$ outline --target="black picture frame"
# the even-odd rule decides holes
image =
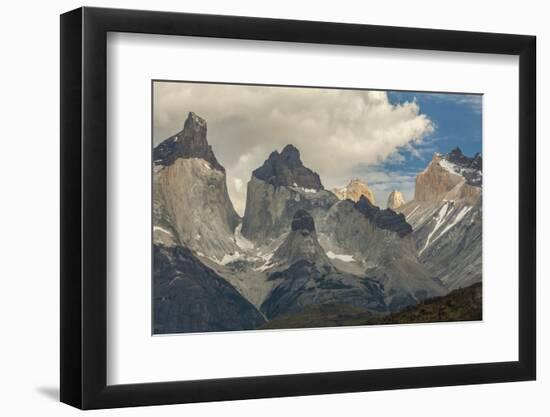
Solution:
[[[288,20],[84,7],[61,15],[61,311],[61,401],[82,409],[90,409],[336,393],[534,380],[536,376],[536,68],[536,38],[532,36]],[[107,386],[107,284],[107,122],[106,99],[107,94],[106,51],[108,32],[121,32],[344,45],[516,55],[519,59],[519,294],[519,361],[317,373],[119,385]]]

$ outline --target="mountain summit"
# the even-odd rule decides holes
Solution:
[[[212,168],[222,172],[226,172],[224,168],[217,160],[211,147],[207,141],[207,125],[206,121],[194,113],[190,112],[184,124],[183,130],[171,137],[165,140],[156,147],[153,152],[154,163],[158,165],[171,165],[176,159],[181,158],[185,159],[192,158],[199,158],[208,162]]]
[[[277,187],[282,186],[291,186],[318,191],[323,189],[319,175],[310,169],[304,166],[300,158],[300,151],[294,146],[290,144],[285,146],[281,153],[277,151],[272,152],[262,166],[253,171],[252,175],[257,178]]]
[[[482,157],[478,152],[472,157],[465,156],[460,148],[456,147],[446,154],[435,153],[426,169],[417,176],[414,199],[396,209],[405,215],[407,222],[411,224],[414,230],[413,235],[420,260],[428,269],[432,275],[438,277],[448,289],[466,287],[482,280],[482,189]]]
[[[180,244],[197,253],[207,253],[212,259],[221,260],[226,254],[233,253],[239,249],[234,240],[234,231],[240,220],[232,205],[227,189],[225,169],[218,162],[207,140],[207,122],[192,112],[187,117],[182,131],[159,144],[153,151],[155,163],[153,181],[154,202],[153,209],[154,231],[155,242],[167,244]]]
[[[399,207],[405,204],[405,200],[402,193],[401,192],[397,190],[393,190],[388,197],[387,206],[388,209],[395,210]]]
[[[454,190],[454,194],[458,192],[472,194],[475,200],[481,191],[480,188],[482,184],[482,158],[478,153],[473,157],[466,157],[458,147],[457,147],[447,154],[443,154],[435,153],[427,168],[417,176],[416,180],[415,193],[414,199],[418,201],[438,201],[444,198],[450,198],[457,199],[457,195],[449,195],[450,192]]]
[[[325,212],[338,200],[334,194],[324,189],[318,174],[303,164],[300,158],[300,151],[289,143],[281,152],[273,151],[261,166],[253,171],[251,178],[247,185],[246,204],[243,220],[242,235],[253,242],[263,242],[276,239],[289,230],[294,214],[301,209],[309,212],[313,219],[317,219],[320,214]]]
[[[352,179],[346,187],[343,187],[330,190],[341,200],[349,199],[355,202],[359,201],[361,196],[365,196],[372,204],[376,204],[375,199],[374,193],[370,190],[367,183],[358,179]]]
[[[475,186],[481,186],[482,178],[482,157],[478,152],[472,157],[468,157],[464,155],[459,147],[457,147],[441,158],[449,163],[445,166],[465,178],[467,184]]]

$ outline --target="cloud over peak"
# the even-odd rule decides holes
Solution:
[[[423,138],[434,130],[434,124],[426,115],[422,114],[416,101],[391,104],[386,92],[380,91],[254,86],[190,83],[156,82],[154,86],[154,145],[179,131],[188,112],[193,111],[208,121],[208,139],[219,161],[227,170],[229,192],[236,208],[241,214],[244,210],[246,187],[252,170],[260,166],[273,150],[280,150],[290,142],[299,149],[305,165],[317,172],[328,189],[348,182],[357,166],[376,165],[390,158],[396,158],[400,147],[419,145]]]

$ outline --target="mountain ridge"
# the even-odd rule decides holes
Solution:
[[[202,325],[207,331],[249,329],[281,315],[297,314],[306,307],[330,315],[340,308],[323,310],[322,305],[344,306],[345,314],[395,312],[481,280],[481,155],[466,157],[458,147],[445,155],[435,154],[430,163],[416,178],[420,196],[407,203],[395,190],[386,210],[376,206],[367,183],[342,199],[324,188],[319,175],[303,164],[299,150],[291,144],[272,152],[260,167],[253,170],[248,184],[244,217],[240,218],[235,211],[227,190],[227,176],[208,142],[206,121],[191,111],[187,117],[182,131],[160,143],[153,151],[153,238],[157,263],[162,272],[155,272],[154,279],[160,286],[159,313],[165,323],[154,328],[161,332],[177,331],[173,325],[179,314],[186,331],[197,331]],[[206,311],[211,319],[203,320],[184,305],[175,305],[166,298],[172,289],[182,304],[188,296],[196,299],[196,308]],[[237,312],[242,308],[245,313],[241,324]],[[232,301],[228,304],[218,299],[226,296]]]
[[[420,260],[430,272],[439,278],[450,291],[482,281],[482,159],[478,153],[472,157],[466,157],[458,147],[447,154],[435,154],[425,170],[418,174],[416,181],[415,198],[396,209],[404,215],[413,228],[413,234]]]

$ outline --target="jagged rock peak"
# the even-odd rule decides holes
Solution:
[[[412,232],[412,227],[406,220],[404,215],[400,213],[399,214],[390,209],[381,210],[379,207],[373,205],[365,196],[361,196],[358,202],[353,206],[379,228],[392,231],[398,234],[399,237],[404,237]]]
[[[389,195],[387,203],[387,208],[393,210],[394,210],[403,205],[406,203],[402,193],[399,191],[394,189]]]
[[[475,154],[474,157],[469,157],[463,154],[462,150],[458,146],[452,150],[447,154],[443,156],[446,160],[450,162],[465,168],[470,168],[481,169],[481,165],[482,159],[480,154],[478,153]]]
[[[264,181],[276,187],[281,186],[299,187],[305,189],[318,191],[323,189],[319,175],[310,169],[304,166],[301,160],[299,150],[294,146],[290,144],[285,146],[281,153],[277,151],[272,152],[262,166],[253,171],[252,175],[256,178]]]
[[[439,160],[439,165],[443,166],[446,170],[464,177],[467,183],[474,186],[481,186],[482,180],[482,156],[477,152],[473,157],[469,157],[463,154],[462,150],[458,146],[445,155],[435,154],[433,161]]]
[[[294,168],[296,167],[303,166],[302,162],[300,158],[300,153],[298,149],[292,144],[287,144],[283,149],[280,154],[281,159],[285,161],[290,168]]]
[[[359,201],[360,197],[364,196],[373,204],[375,204],[375,197],[373,192],[369,188],[367,183],[359,179],[356,178],[351,180],[347,186],[339,188],[332,189],[331,192],[337,196],[341,200],[349,199],[355,202]]]
[[[184,131],[187,125],[189,127],[187,128],[192,128],[197,130],[200,131],[204,130],[206,133],[207,125],[206,120],[200,117],[195,113],[193,112],[189,112],[188,116],[184,124]]]
[[[291,226],[292,231],[307,230],[305,231],[314,232],[315,230],[314,221],[312,217],[306,210],[300,209],[294,215]]]
[[[205,120],[194,113],[190,111],[184,124],[183,130],[175,135],[168,138],[155,147],[153,154],[155,164],[160,165],[171,165],[176,159],[181,158],[185,159],[190,158],[199,158],[204,160],[209,163],[211,167],[221,172],[225,172],[224,168],[217,160],[207,140],[207,124]]]
[[[449,152],[448,155],[449,158],[461,158],[465,156],[459,146],[457,146]]]

